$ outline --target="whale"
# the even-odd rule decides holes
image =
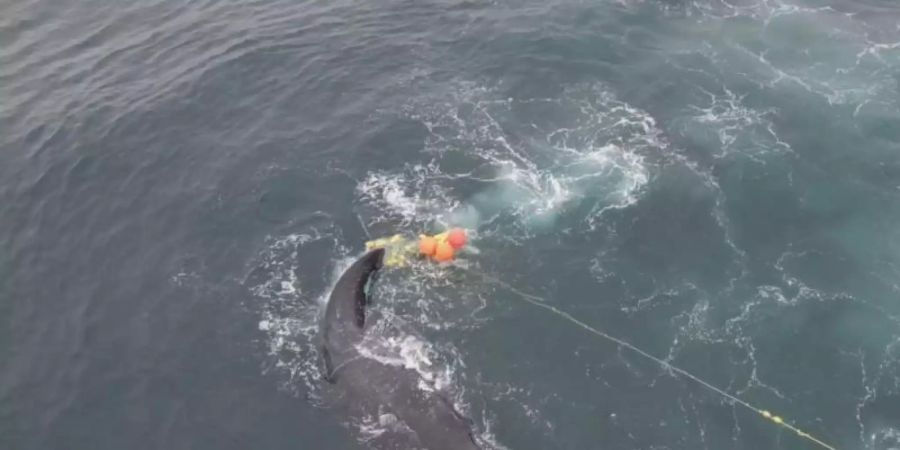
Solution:
[[[383,265],[384,249],[374,249],[359,257],[342,273],[330,294],[322,321],[320,351],[325,379],[349,405],[376,407],[382,417],[391,417],[397,424],[392,432],[373,440],[369,445],[382,449],[463,450],[478,450],[482,448],[478,443],[473,432],[473,422],[458,411],[450,400],[437,390],[423,388],[423,380],[419,372],[410,368],[384,363],[368,356],[361,348],[374,319],[367,316],[367,310],[370,305],[370,287]]]

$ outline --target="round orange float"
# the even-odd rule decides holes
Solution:
[[[435,238],[430,236],[421,236],[419,242],[419,250],[421,254],[428,256],[432,256],[435,254],[437,246],[437,242]]]
[[[454,250],[452,246],[447,242],[438,242],[436,248],[434,255],[434,259],[439,262],[448,262],[454,260]]]
[[[454,228],[449,231],[447,235],[447,241],[453,249],[458,250],[464,246],[467,242],[467,238],[466,234],[464,230],[460,228]]]

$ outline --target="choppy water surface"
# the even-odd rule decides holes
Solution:
[[[347,415],[331,406],[331,388],[321,380],[315,343],[317,321],[332,284],[370,236],[431,231],[452,223],[472,228],[474,249],[455,267],[419,266],[383,274],[374,293],[381,322],[372,357],[418,369],[430,388],[444,390],[475,422],[481,440],[498,449],[714,449],[815,448],[686,379],[527,304],[510,291],[471,272],[486,273],[670,362],[757,406],[768,408],[840,449],[900,449],[900,6],[890,1],[829,0],[461,2],[190,2],[177,0],[61,3],[27,0],[0,6],[0,449],[374,448],[391,426],[379,417]]]

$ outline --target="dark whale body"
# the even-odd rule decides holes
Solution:
[[[365,254],[351,265],[340,277],[329,298],[322,326],[322,352],[327,380],[337,387],[350,402],[374,405],[397,418],[407,432],[390,434],[377,443],[379,447],[403,449],[418,448],[430,450],[480,450],[473,437],[469,420],[456,411],[451,402],[438,393],[420,388],[421,376],[414,370],[383,363],[360,354],[358,347],[366,333],[366,309],[369,303],[366,289],[373,276],[382,267],[383,249],[375,249]]]

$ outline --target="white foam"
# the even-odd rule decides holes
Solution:
[[[413,164],[407,166],[402,173],[371,172],[356,186],[361,202],[372,206],[372,214],[367,218],[370,223],[389,223],[398,229],[425,222],[441,211],[446,211],[456,207],[456,203],[444,190],[440,183],[435,183],[434,180],[442,176],[433,165]]]
[[[423,124],[428,131],[423,160],[411,162],[401,170],[369,174],[358,186],[361,202],[373,207],[371,222],[388,222],[402,226],[429,222],[463,224],[473,227],[503,216],[512,216],[524,230],[546,230],[555,223],[557,217],[588,201],[593,205],[586,220],[590,222],[610,208],[624,208],[637,201],[641,189],[650,181],[650,169],[645,153],[659,154],[659,148],[667,146],[653,118],[647,113],[617,99],[600,84],[571,86],[555,98],[502,99],[495,90],[460,82],[438,99],[431,95],[414,101],[401,113]],[[484,185],[482,190],[465,198],[458,198],[454,192],[474,183]],[[524,128],[520,122],[520,114],[531,114],[532,126]]]
[[[870,442],[872,448],[888,450],[900,450],[900,428],[887,427],[870,434]]]
[[[390,425],[383,422],[380,415],[367,415],[362,417],[354,424],[356,429],[359,434],[358,439],[364,443],[372,440],[382,435],[390,429]]]
[[[245,282],[253,297],[254,309],[259,311],[258,329],[263,336],[262,340],[267,352],[268,359],[263,372],[277,371],[286,374],[281,387],[290,392],[302,391],[314,401],[320,398],[321,387],[318,382],[322,377],[319,366],[315,338],[318,331],[318,320],[320,311],[327,300],[328,288],[311,296],[305,292],[297,275],[304,270],[311,271],[311,267],[301,267],[298,255],[305,245],[326,240],[338,254],[343,252],[332,233],[313,230],[308,233],[298,233],[275,239],[270,239],[267,247],[258,258],[253,277]],[[339,275],[351,262],[351,258],[342,258],[337,261],[329,278],[333,284]]]
[[[695,113],[691,118],[693,125],[717,136],[717,145],[713,147],[721,150],[715,155],[720,157],[735,151],[741,152],[752,157],[754,153],[762,152],[790,150],[790,146],[779,138],[774,129],[774,125],[771,120],[776,111],[772,109],[757,109],[746,106],[744,101],[745,95],[738,95],[724,86],[719,93],[710,92],[702,88],[698,88],[709,97],[709,104],[704,107],[692,106],[691,108]]]
[[[449,367],[440,368],[436,362],[436,351],[429,343],[412,335],[394,336],[385,336],[381,333],[369,333],[364,341],[357,345],[357,350],[365,357],[376,360],[383,364],[391,365],[416,371],[420,377],[419,388],[426,391],[443,390],[451,386],[451,371]]]
[[[718,64],[727,64],[733,49],[755,61],[756,70],[743,74],[750,81],[767,88],[775,88],[782,85],[799,87],[825,99],[832,105],[854,105],[857,109],[870,102],[898,107],[898,90],[894,74],[900,52],[900,28],[889,29],[883,24],[890,21],[890,15],[857,14],[850,2],[845,5],[821,6],[809,6],[802,2],[787,0],[755,0],[737,5],[722,0],[695,0],[683,8],[664,8],[669,11],[684,9],[690,12],[691,19],[683,23],[694,31],[691,40],[680,44],[705,55]],[[774,33],[777,40],[786,28],[810,37],[810,43],[785,48],[771,47],[778,55],[772,58],[766,51],[749,50],[757,47],[755,40]],[[736,17],[753,18],[739,27],[732,27],[724,22]],[[700,40],[696,33],[708,30],[711,34]],[[709,45],[708,42],[719,42],[724,39],[730,45]],[[696,20],[717,26],[697,27]],[[853,62],[844,66],[844,60]],[[848,8],[844,12],[835,8]],[[884,12],[896,16],[897,12]],[[808,63],[798,63],[798,59]],[[716,75],[705,73],[707,77]]]

